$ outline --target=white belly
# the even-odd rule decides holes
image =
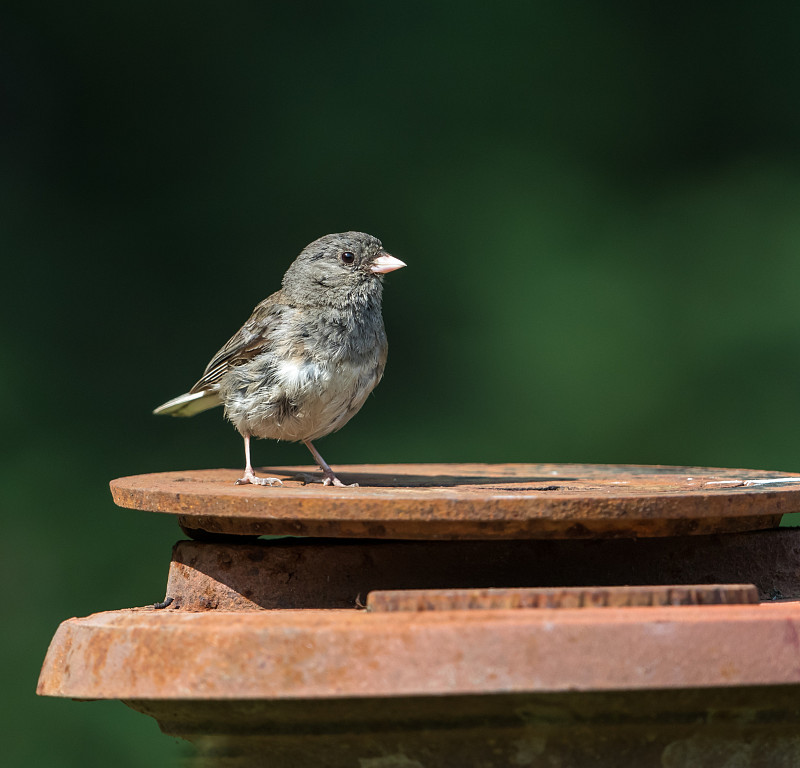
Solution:
[[[340,428],[356,414],[380,379],[383,371],[383,365],[323,364],[310,360],[285,360],[279,361],[266,359],[256,366],[245,366],[228,374],[232,380],[224,383],[223,390],[227,416],[242,434],[249,434],[256,437],[290,441],[314,440]]]

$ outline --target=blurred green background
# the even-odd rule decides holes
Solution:
[[[333,466],[354,462],[494,461],[663,463],[800,470],[798,387],[800,379],[800,5],[789,3],[437,3],[57,3],[11,0],[0,8],[0,118],[3,292],[0,351],[2,517],[4,765],[172,767],[183,748],[118,702],[78,703],[34,697],[37,674],[53,631],[64,618],[161,600],[171,544],[181,536],[173,520],[113,507],[106,483],[115,476],[163,470],[242,465],[241,440],[217,411],[185,421],[152,418],[151,408],[187,389],[256,303],[277,288],[282,273],[303,245],[324,233],[358,228],[375,234],[409,267],[386,278],[385,315],[391,350],[385,379],[357,419],[319,446]],[[256,464],[308,463],[303,446],[258,442]]]

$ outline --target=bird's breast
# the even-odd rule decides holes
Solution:
[[[284,357],[267,353],[242,366],[233,369],[221,384],[221,391],[225,404],[227,416],[242,433],[264,438],[292,441],[314,440],[340,428],[359,410],[382,376],[385,360],[385,348],[370,355],[354,359],[338,359],[334,355],[328,360],[320,360],[307,354]]]

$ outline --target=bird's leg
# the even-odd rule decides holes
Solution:
[[[348,486],[341,482],[336,476],[329,465],[325,461],[321,455],[313,445],[309,439],[303,441],[312,454],[315,460],[322,470],[325,477],[323,481],[323,485],[332,485],[338,487],[358,487],[357,483]]]
[[[255,474],[251,464],[250,449],[250,434],[245,434],[244,438],[246,465],[244,476],[236,481],[237,485],[251,484],[260,485],[283,485],[280,479],[271,477],[259,478]]]

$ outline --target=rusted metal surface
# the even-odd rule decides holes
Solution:
[[[800,684],[800,603],[788,602],[744,605],[614,608],[522,611],[508,610],[375,613],[354,610],[212,611],[194,613],[148,609],[114,611],[62,622],[48,651],[37,690],[42,695],[95,699],[260,699],[391,697],[659,689]]]
[[[264,470],[287,479],[281,489],[233,485],[239,471],[217,470],[168,473],[115,480],[111,488],[118,505],[178,515],[178,523],[204,541],[180,542],[174,548],[165,601],[157,608],[115,611],[63,622],[51,644],[39,680],[39,694],[84,699],[119,699],[158,719],[164,732],[190,739],[199,748],[192,765],[353,768],[493,768],[543,765],[686,768],[697,765],[800,766],[800,696],[800,602],[772,600],[800,596],[800,529],[771,530],[783,514],[800,510],[800,478],[782,473],[691,468],[560,465],[393,465],[338,468],[342,479],[361,488],[325,488],[289,479],[302,467]],[[351,538],[255,540],[262,533]],[[722,604],[733,596],[743,604]]]
[[[115,502],[121,506],[179,515],[183,526],[222,534],[285,535],[387,538],[558,538],[606,536],[658,536],[696,534],[776,527],[782,513],[800,511],[800,477],[779,472],[688,467],[649,467],[566,464],[401,464],[393,465],[360,465],[336,468],[346,483],[359,482],[359,488],[331,488],[291,480],[300,472],[312,472],[311,467],[271,467],[260,471],[284,479],[283,487],[234,486],[238,470],[199,470],[124,477],[110,483]]]
[[[786,686],[586,693],[518,694],[487,696],[449,696],[420,698],[257,701],[128,701],[130,707],[157,719],[164,733],[190,740],[197,749],[191,768],[227,766],[283,768],[317,767],[338,768],[518,768],[544,766],[563,768],[796,768],[800,765],[799,702],[796,689]]]
[[[375,591],[368,594],[366,602],[367,610],[377,612],[450,610],[565,609],[615,607],[741,604],[758,604],[758,592],[755,586],[743,584],[723,585],[620,586],[616,587],[522,588],[456,590],[397,590]]]
[[[779,472],[702,468],[535,464],[437,464],[429,465],[360,465],[336,468],[345,483],[359,482],[358,488],[323,487],[291,480],[299,472],[314,472],[310,467],[262,468],[263,473],[284,478],[283,487],[234,486],[239,470],[202,470],[153,474],[116,479],[110,484],[114,500],[119,506],[176,514],[185,528],[223,534],[432,539],[639,537],[712,533],[776,527],[783,513],[800,511],[800,477]]]
[[[368,593],[375,590],[516,587],[561,587],[717,583],[751,583],[757,586],[761,599],[800,598],[800,528],[705,536],[602,540],[422,541],[294,539],[258,541],[242,544],[182,541],[174,546],[166,593],[173,600],[168,610],[245,610],[287,608],[352,608],[365,601]]]

